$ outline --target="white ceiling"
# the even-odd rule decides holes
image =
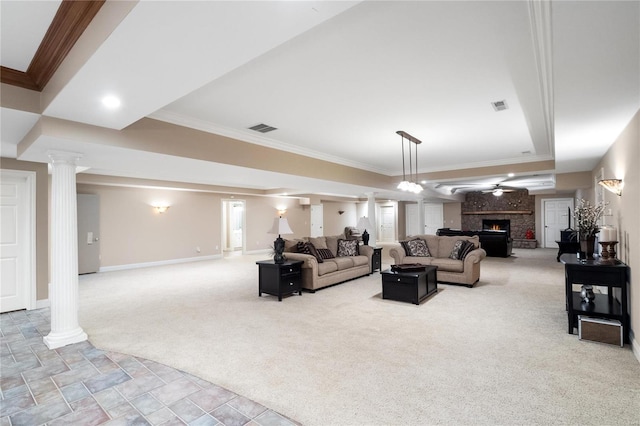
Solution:
[[[556,159],[555,173],[591,170],[640,107],[640,3],[636,1],[550,2],[493,2],[397,1],[329,2],[325,1],[235,2],[145,1],[138,3],[44,109],[43,115],[120,130],[146,116],[389,175],[402,174],[399,129],[424,141],[419,148],[419,171],[428,172]],[[94,173],[268,189],[292,186],[292,177],[212,163],[196,164],[179,157],[163,159],[94,144],[66,147],[84,153],[84,163]],[[36,50],[15,48],[30,39],[40,37],[47,21],[35,17],[43,2],[2,1],[2,65],[22,69]],[[33,123],[33,117],[14,118],[23,112],[2,108],[2,153],[12,152]],[[382,189],[354,187],[296,178],[299,190],[355,196]],[[60,142],[42,137],[21,158],[46,162],[43,147]],[[106,93],[122,97],[122,109],[109,113],[99,103]],[[263,136],[246,128],[263,122],[279,129]],[[490,102],[505,100],[510,109],[495,113]],[[157,162],[172,161],[171,174]],[[15,29],[28,28],[28,35],[16,36]],[[553,175],[544,170],[546,180],[553,182]]]

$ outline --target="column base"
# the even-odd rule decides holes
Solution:
[[[88,337],[81,327],[79,327],[73,330],[64,332],[51,332],[43,338],[45,345],[50,349],[54,349],[62,347],[68,345],[88,340]]]

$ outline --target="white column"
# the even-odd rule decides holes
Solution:
[[[419,200],[418,198],[418,205],[419,225],[419,229],[421,230],[420,234],[426,234],[425,229],[425,218],[424,201],[421,197]]]
[[[52,169],[51,218],[51,281],[49,291],[49,297],[51,313],[51,332],[43,339],[48,348],[52,349],[87,340],[87,335],[78,324],[78,266],[77,225],[76,164],[81,154],[60,152],[50,152],[49,156]]]
[[[369,244],[370,246],[375,247],[376,246],[377,234],[378,227],[376,221],[376,208],[375,193],[367,193],[368,201],[367,208],[368,206],[367,212],[367,216],[372,226],[372,229],[368,231],[370,235]]]

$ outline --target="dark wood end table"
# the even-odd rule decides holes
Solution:
[[[278,297],[278,301],[282,301],[282,296],[298,292],[300,296],[302,294],[301,287],[302,276],[301,269],[303,262],[298,260],[286,261],[282,263],[276,263],[272,260],[265,260],[256,262],[259,268],[259,298],[264,293],[274,295]]]

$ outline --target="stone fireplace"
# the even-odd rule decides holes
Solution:
[[[517,190],[512,192],[505,192],[502,196],[497,197],[490,193],[472,192],[466,194],[465,200],[462,204],[462,216],[461,220],[462,230],[473,231],[506,227],[507,232],[514,242],[514,248],[535,248],[537,244],[536,240],[526,240],[525,235],[528,229],[535,233],[535,197],[528,194],[528,190]]]

